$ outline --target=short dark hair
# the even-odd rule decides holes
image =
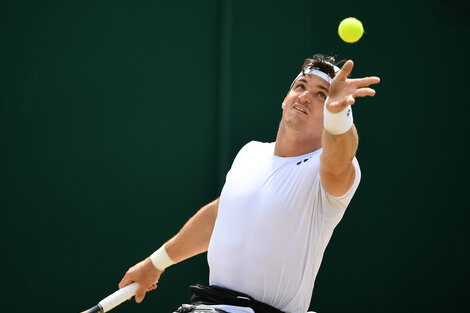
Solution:
[[[308,58],[305,60],[301,70],[304,75],[307,69],[315,69],[320,71],[326,74],[333,79],[336,73],[334,67],[345,61],[336,62],[335,57],[321,54],[315,54],[312,58]]]

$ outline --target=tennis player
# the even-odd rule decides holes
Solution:
[[[177,312],[282,313],[306,313],[309,307],[316,277],[326,247],[336,226],[340,221],[360,182],[361,173],[355,155],[358,144],[358,136],[353,122],[352,107],[357,97],[374,96],[376,92],[368,86],[380,82],[379,77],[348,78],[355,64],[350,60],[346,61],[340,70],[337,66],[334,58],[318,54],[305,61],[299,74],[294,80],[282,104],[282,116],[275,143],[265,143],[253,141],[247,144],[239,151],[226,177],[226,181],[219,198],[200,209],[184,226],[179,232],[149,257],[129,269],[119,284],[120,288],[137,281],[141,286],[135,295],[136,302],[141,303],[147,291],[154,289],[166,267],[207,251],[210,274],[208,287],[198,285],[189,287],[193,294],[191,304],[181,306]]]

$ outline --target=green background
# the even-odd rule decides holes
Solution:
[[[316,283],[310,309],[321,312],[462,312],[467,310],[469,211],[467,200],[469,167],[467,157],[469,103],[468,88],[468,65],[469,3],[463,0],[397,1],[245,1],[239,0],[159,1],[4,1],[0,5],[0,154],[2,274],[0,309],[5,312],[82,312],[116,289],[126,269],[150,254],[175,233],[196,210],[219,195],[226,172],[238,150],[250,140],[274,141],[281,114],[280,104],[304,59],[318,52],[356,61],[353,76],[378,75],[382,80],[375,98],[358,100],[353,110],[361,141],[357,155],[362,169],[362,184],[328,246]],[[114,312],[170,312],[189,300],[188,284],[209,282],[205,253],[168,269],[160,281],[158,290],[148,294],[143,304],[125,302]],[[337,24],[350,15],[363,21],[366,33],[358,43],[346,44],[337,37]]]

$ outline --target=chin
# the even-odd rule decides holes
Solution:
[[[311,131],[309,125],[301,121],[295,119],[293,120],[287,120],[285,124],[288,129],[296,131],[309,132]]]

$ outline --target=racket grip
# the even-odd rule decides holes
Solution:
[[[81,312],[82,313],[102,313],[104,312],[102,307],[99,305],[97,305],[85,311]]]
[[[99,306],[102,308],[103,312],[106,312],[112,309],[133,296],[134,296],[139,287],[138,283],[135,282],[122,288],[105,298],[99,302]]]

